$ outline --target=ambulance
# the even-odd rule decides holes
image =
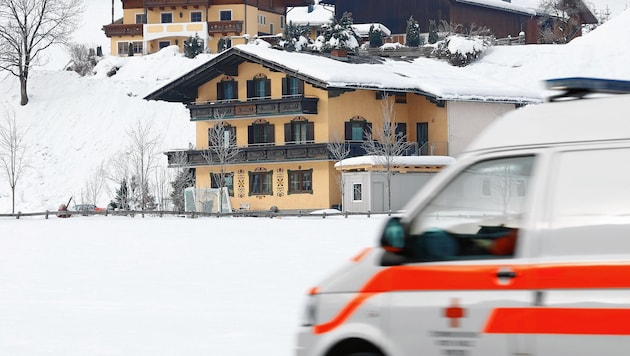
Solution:
[[[562,91],[545,103],[518,109],[497,120],[482,133],[453,164],[439,173],[414,197],[401,214],[385,221],[378,246],[366,249],[310,291],[297,337],[296,355],[301,356],[493,356],[555,356],[562,355],[581,356],[630,355],[630,93],[630,82],[581,78],[549,80],[548,87]]]

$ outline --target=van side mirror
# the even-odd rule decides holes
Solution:
[[[380,241],[380,246],[386,250],[390,252],[402,252],[405,246],[405,231],[404,227],[400,221],[400,218],[396,217],[392,217],[386,224],[383,231]]]
[[[380,240],[380,245],[383,249],[384,253],[381,259],[381,266],[390,266],[403,264],[405,260],[403,253],[405,246],[406,239],[405,238],[405,228],[398,217],[392,217],[385,225]]]

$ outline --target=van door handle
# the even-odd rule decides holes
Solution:
[[[515,272],[509,269],[501,269],[503,270],[499,270],[496,275],[499,278],[514,278],[517,276]]]

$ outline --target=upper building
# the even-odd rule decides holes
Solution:
[[[106,36],[111,39],[111,55],[138,55],[154,53],[167,46],[176,45],[183,49],[184,41],[197,35],[203,42],[204,48],[211,52],[218,52],[220,39],[224,40],[225,47],[229,48],[232,44],[245,43],[248,36],[273,35],[284,32],[287,7],[311,5],[312,0],[121,0],[123,7],[123,17],[103,27]]]
[[[464,68],[454,67],[444,62],[426,58],[405,61],[357,58],[341,60],[330,57],[297,52],[289,52],[252,44],[235,46],[151,93],[145,99],[185,103],[190,111],[190,120],[196,125],[196,143],[193,147],[167,152],[170,164],[195,168],[197,188],[217,187],[216,176],[221,172],[229,174],[228,185],[232,207],[246,206],[255,210],[267,210],[273,207],[285,210],[329,208],[341,204],[342,199],[338,183],[341,172],[334,167],[336,161],[329,150],[328,143],[343,142],[350,148],[349,157],[364,156],[363,144],[370,130],[380,130],[384,121],[383,102],[388,99],[393,107],[391,116],[398,134],[411,145],[407,155],[457,156],[483,128],[499,116],[520,106],[541,101],[539,94],[468,73]],[[210,135],[217,124],[223,129],[226,139],[234,137],[239,154],[225,166],[210,151]],[[385,194],[383,186],[377,187],[368,186],[366,182],[347,182],[355,188],[355,200],[361,200],[370,190],[370,195]],[[186,162],[176,160],[183,152]]]
[[[381,23],[388,27],[397,39],[401,44],[406,30],[406,23],[410,16],[414,17],[420,27],[421,32],[428,32],[430,19],[437,22],[445,21],[453,25],[461,25],[467,28],[476,28],[487,27],[497,38],[516,37],[523,33],[527,44],[534,44],[547,41],[547,33],[556,33],[570,39],[580,35],[582,25],[588,23],[598,23],[597,19],[581,0],[573,1],[574,9],[563,13],[541,8],[540,1],[536,0],[391,0],[387,1],[377,0],[320,0],[320,4],[333,5],[338,18],[345,12],[351,12],[355,23],[363,23],[376,22]],[[560,23],[566,21],[569,26],[561,26]]]

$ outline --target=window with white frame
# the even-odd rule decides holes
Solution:
[[[127,55],[131,53],[134,54],[143,54],[143,42],[139,41],[130,42],[124,41],[122,42],[118,42],[117,45],[117,51],[118,55]]]
[[[353,201],[356,202],[362,201],[362,183],[353,183],[352,188],[353,186],[353,193],[352,191]]]
[[[190,13],[190,22],[202,22],[202,12],[200,11],[194,11]]]
[[[285,18],[282,14],[280,17],[280,28],[283,29],[284,29],[285,23]]]
[[[258,18],[258,24],[265,25],[266,23],[266,16],[264,15],[260,15],[259,13]]]
[[[139,13],[135,14],[135,23],[138,24],[146,24],[147,22],[146,14],[144,13]]]
[[[220,21],[231,21],[232,19],[232,10],[220,10],[219,13],[219,17]]]
[[[165,12],[160,14],[161,22],[162,23],[172,23],[173,21],[173,13],[171,12]]]

